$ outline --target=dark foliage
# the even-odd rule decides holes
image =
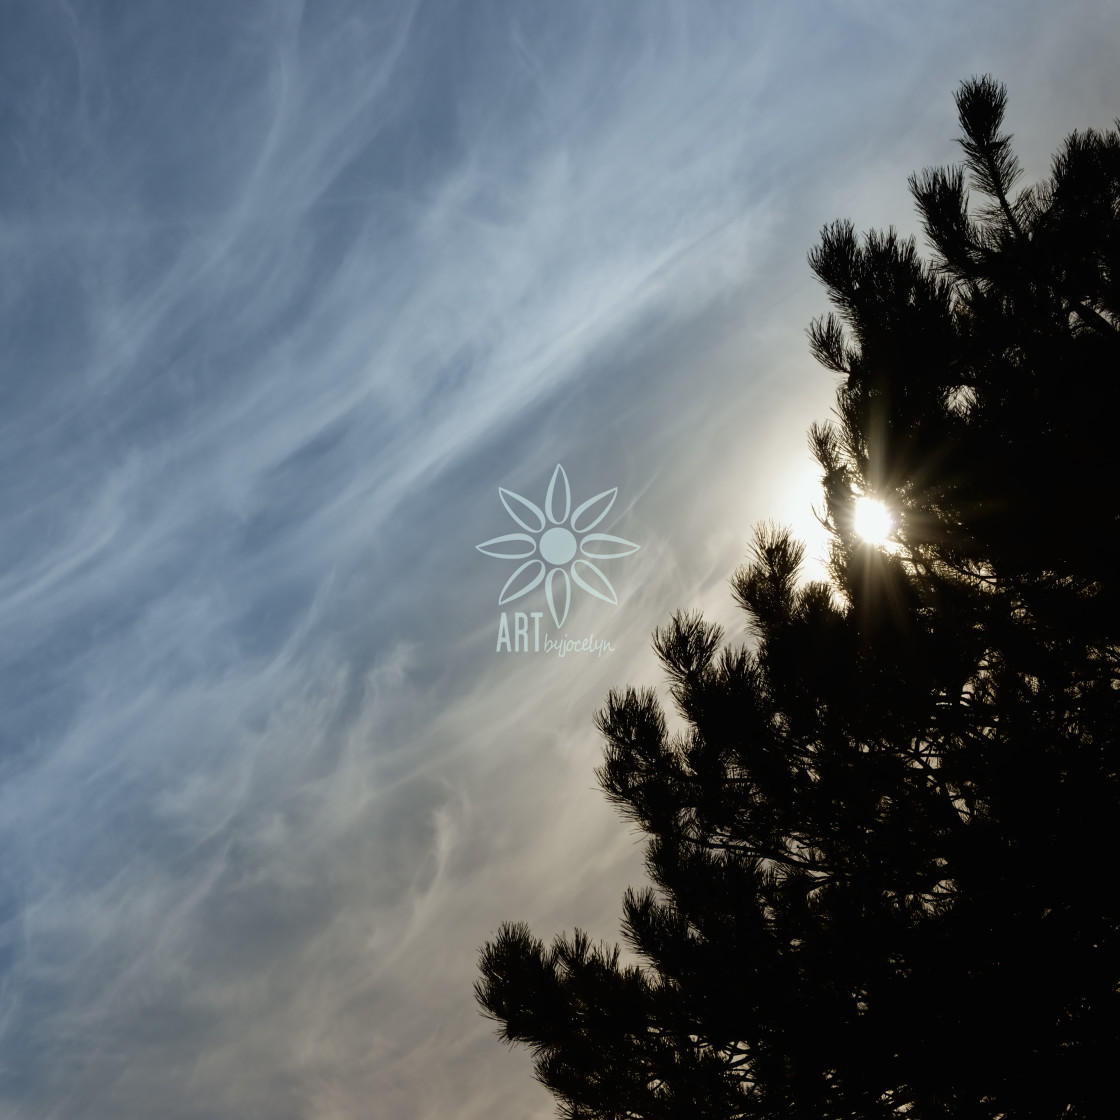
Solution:
[[[590,1118],[1087,1117],[1106,1114],[1120,1042],[1119,903],[1114,881],[1120,669],[1116,576],[1120,514],[1112,455],[1120,384],[1120,133],[1074,133],[1054,160],[1050,181],[1012,196],[1019,168],[1003,128],[1005,89],[988,78],[965,82],[958,94],[964,167],[926,171],[909,181],[934,252],[930,264],[892,231],[858,238],[848,222],[829,225],[809,261],[836,310],[810,327],[812,353],[842,377],[835,423],[812,429],[832,538],[831,585],[798,581],[801,549],[785,532],[765,528],[732,585],[755,634],[751,650],[723,648],[719,630],[685,613],[654,637],[687,732],[671,736],[652,690],[613,692],[598,722],[608,745],[599,778],[608,796],[648,834],[647,863],[655,888],[626,893],[624,934],[643,966],[622,967],[617,949],[593,948],[581,932],[546,947],[521,925],[507,925],[483,951],[477,996],[506,1039],[532,1048],[538,1077],[558,1096],[565,1116]],[[857,538],[852,514],[859,495],[881,498],[894,516],[893,543],[879,548]]]

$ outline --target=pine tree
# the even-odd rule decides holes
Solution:
[[[830,583],[800,581],[801,548],[785,531],[764,527],[732,586],[754,632],[750,647],[725,647],[720,629],[684,612],[654,636],[686,731],[672,735],[652,689],[613,691],[598,721],[607,745],[599,779],[608,796],[648,834],[647,865],[654,887],[626,892],[623,932],[640,965],[577,931],[546,946],[522,924],[507,924],[483,950],[477,996],[505,1039],[531,1048],[538,1076],[572,1118],[1086,1117],[1100,1115],[1120,1048],[1120,903],[1113,888],[1120,680],[1116,569],[1120,514],[1111,454],[1120,379],[1120,131],[1072,133],[1043,185],[1012,194],[1020,170],[1003,129],[1005,89],[985,77],[963,83],[957,95],[964,166],[923,172],[909,181],[933,251],[929,263],[892,231],[857,238],[849,222],[827,226],[809,261],[836,310],[810,327],[812,353],[839,376],[836,423],[814,426],[809,440],[823,471],[826,523],[832,535]],[[889,544],[870,544],[854,530],[859,501],[880,499],[894,522]]]

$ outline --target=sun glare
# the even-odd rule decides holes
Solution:
[[[882,544],[886,542],[892,527],[892,519],[885,505],[880,501],[866,497],[859,497],[855,503],[854,518],[854,526],[857,534],[871,544]]]

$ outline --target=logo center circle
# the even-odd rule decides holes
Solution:
[[[577,542],[575,537],[568,529],[561,527],[553,527],[546,531],[540,539],[539,546],[541,556],[550,565],[564,565],[573,558],[577,549]]]

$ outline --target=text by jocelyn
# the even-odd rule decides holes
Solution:
[[[601,656],[614,650],[610,642],[602,638],[598,639],[592,634],[584,638],[570,638],[566,635],[554,639],[547,631],[542,637],[540,630],[540,622],[543,612],[514,612],[512,629],[506,612],[502,612],[499,621],[496,652],[527,652],[553,654],[561,658],[570,655],[587,653]],[[530,634],[530,619],[532,626]]]

